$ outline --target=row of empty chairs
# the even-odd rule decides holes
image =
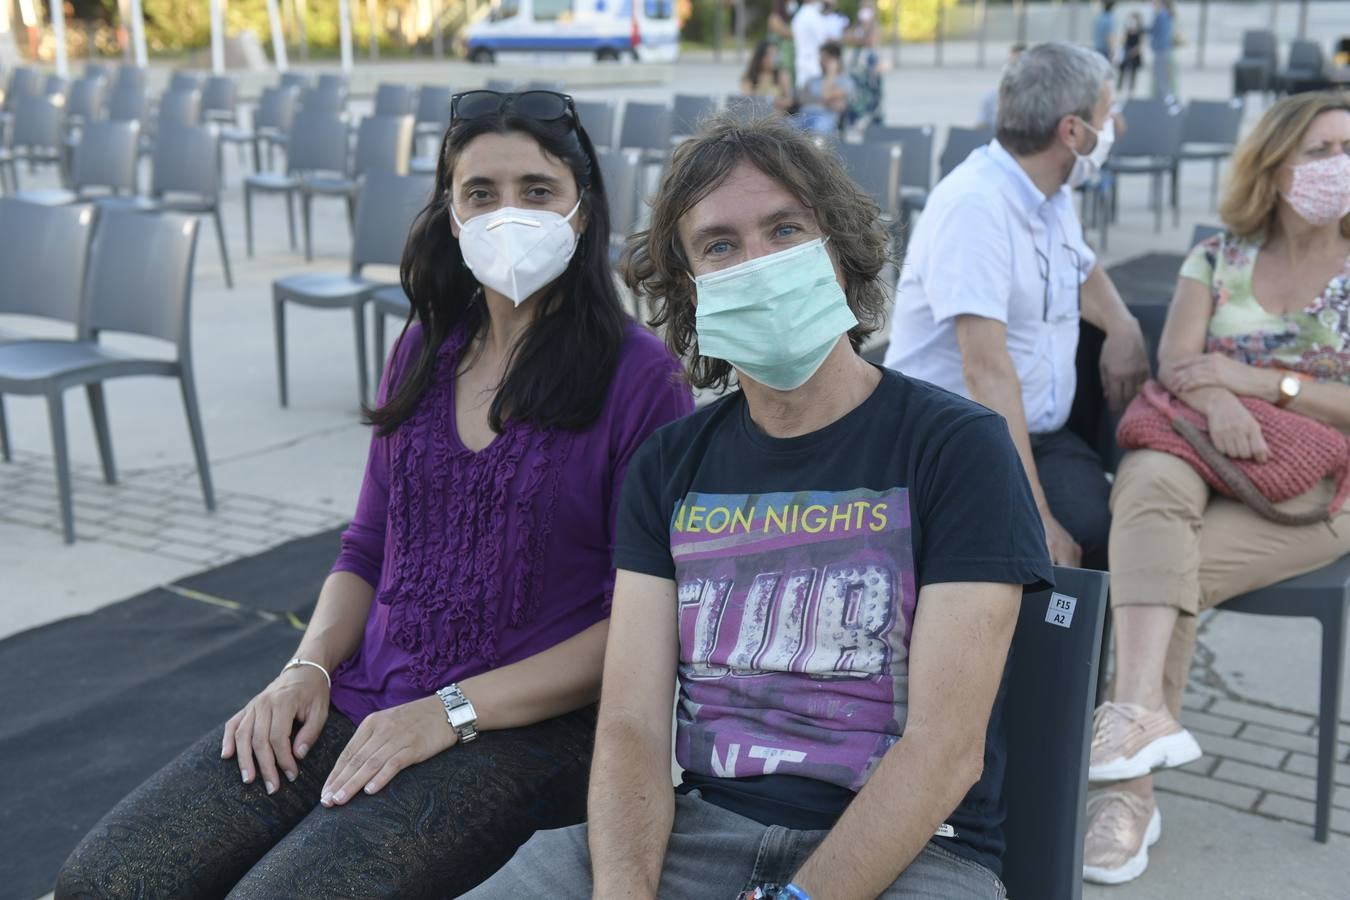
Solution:
[[[1291,41],[1285,67],[1281,69],[1277,37],[1270,30],[1250,30],[1243,33],[1241,56],[1233,65],[1233,92],[1235,97],[1242,97],[1251,92],[1278,93],[1294,93],[1307,90],[1318,90],[1331,86],[1327,71],[1327,60],[1320,43],[1314,40],[1299,39]]]

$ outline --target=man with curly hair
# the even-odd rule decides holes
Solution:
[[[695,386],[724,389],[734,375],[739,389],[654,434],[638,451],[625,479],[615,540],[617,573],[586,826],[538,833],[500,873],[468,897],[661,897],[1000,898],[1005,741],[1001,715],[1005,661],[1023,591],[1043,589],[1053,575],[1027,480],[1002,418],[970,401],[864,361],[857,346],[881,321],[887,291],[878,279],[888,246],[876,205],[848,178],[839,159],[781,120],[746,122],[724,117],[678,148],[653,205],[650,227],[629,243],[628,286],[651,303],[671,349],[686,360]],[[679,684],[674,744],[683,782],[670,789],[671,690]]]

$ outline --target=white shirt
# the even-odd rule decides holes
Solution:
[[[835,15],[826,15],[823,10],[823,2],[816,1],[802,4],[791,22],[794,46],[794,71],[795,83],[798,88],[804,87],[807,81],[823,74],[819,58],[821,46],[830,41],[837,41],[842,37],[847,21],[846,17]]]
[[[1081,285],[1097,262],[1086,242],[1067,185],[1047,199],[1013,157],[996,141],[975,152],[935,187],[913,233],[899,281],[885,365],[969,398],[954,326],[957,315],[973,315],[997,320],[1007,325],[1009,354],[1021,384],[1024,410],[1031,434],[1050,433],[1066,425],[1076,388],[1075,358],[1078,344]]]

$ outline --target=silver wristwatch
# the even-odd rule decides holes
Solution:
[[[473,705],[463,693],[457,684],[453,683],[437,691],[437,695],[443,702],[448,722],[458,735],[459,742],[465,743],[475,740],[478,736],[476,725],[477,717]]]

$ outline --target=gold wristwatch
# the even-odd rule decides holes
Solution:
[[[1280,380],[1278,386],[1278,396],[1275,405],[1281,408],[1285,408],[1299,396],[1301,390],[1302,380],[1293,374],[1286,374]]]

